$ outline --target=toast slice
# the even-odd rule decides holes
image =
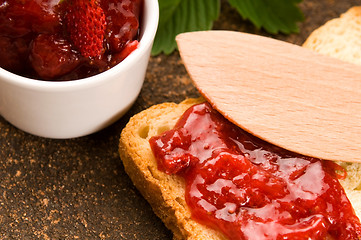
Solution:
[[[312,32],[303,45],[303,47],[315,50],[320,53],[352,63],[361,65],[361,6],[357,6],[351,8],[338,18],[330,20],[320,27]]]
[[[173,128],[177,121],[186,110],[193,105],[205,101],[201,98],[198,99],[187,99],[179,104],[173,103],[165,103],[153,106],[143,111],[132,117],[127,125],[122,132],[121,136],[119,149],[120,157],[123,162],[125,170],[130,177],[134,184],[144,197],[150,204],[156,214],[174,234],[174,239],[186,239],[199,240],[203,239],[216,240],[228,239],[223,234],[198,223],[191,219],[191,214],[184,197],[185,193],[185,183],[183,178],[175,175],[170,175],[158,170],[156,161],[151,150],[149,142],[150,137],[158,135],[168,130]]]
[[[204,225],[200,224],[191,218],[191,213],[185,201],[185,183],[183,178],[176,175],[169,175],[162,171],[158,170],[157,163],[154,157],[148,140],[153,136],[157,136],[168,130],[172,129],[183,113],[190,107],[195,104],[201,103],[205,100],[200,98],[198,99],[187,99],[179,104],[173,103],[165,103],[153,106],[143,111],[132,117],[127,125],[122,132],[120,141],[119,152],[124,165],[125,170],[130,177],[134,184],[144,197],[150,204],[156,214],[174,234],[174,239],[190,239],[199,240],[203,239],[218,240],[229,239],[220,232],[209,228]],[[358,183],[361,172],[360,164],[347,164],[345,166],[348,171],[348,177],[342,183],[354,207],[358,214],[360,213],[360,193]]]

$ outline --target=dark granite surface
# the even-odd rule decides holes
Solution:
[[[178,52],[168,56],[162,55],[151,58],[141,94],[132,108],[124,117],[111,126],[95,134],[77,139],[61,140],[46,139],[30,135],[15,128],[0,117],[0,239],[172,239],[172,235],[154,214],[148,204],[134,187],[124,171],[117,149],[120,133],[130,116],[152,105],[166,101],[179,102],[185,98],[198,96],[180,60]],[[300,24],[300,33],[287,36],[283,35],[275,36],[280,39],[298,44],[302,43],[313,30],[330,19],[338,16],[352,6],[360,4],[360,0],[304,0],[300,5],[305,15],[305,21]],[[227,29],[267,35],[262,31],[256,29],[242,18],[223,1],[221,16],[214,29]]]

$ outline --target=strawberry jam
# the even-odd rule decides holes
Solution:
[[[186,192],[185,199],[191,211],[193,219],[212,228],[222,231],[230,239],[255,239],[259,240],[284,239],[361,239],[361,224],[337,178],[345,175],[344,170],[335,163],[323,160],[296,155],[262,141],[248,134],[227,120],[207,103],[203,103],[194,106],[187,110],[173,129],[150,139],[151,148],[157,160],[159,169],[169,174],[176,174],[184,177],[186,184]]]
[[[68,80],[84,78],[100,73],[116,65],[131,53],[138,46],[139,19],[143,0],[0,0],[0,67],[17,74],[31,78],[47,80]]]

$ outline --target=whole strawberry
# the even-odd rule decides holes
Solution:
[[[97,0],[67,0],[66,3],[67,5],[65,15],[65,23],[71,39],[75,48],[85,57],[94,58],[101,55],[104,51],[103,42],[105,34],[106,27],[106,23],[105,16],[103,9],[98,4]]]

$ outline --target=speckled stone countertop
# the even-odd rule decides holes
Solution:
[[[172,235],[153,213],[150,207],[135,188],[125,173],[118,154],[119,133],[132,115],[152,105],[167,101],[179,102],[185,98],[199,96],[183,66],[177,52],[168,56],[162,55],[151,58],[142,91],[132,109],[121,119],[111,126],[95,134],[77,139],[61,140],[46,139],[30,135],[15,128],[0,117],[0,239],[153,239],[172,239]],[[338,16],[352,6],[360,4],[360,0],[305,0],[300,4],[306,19],[300,25],[300,33],[287,36],[279,35],[274,37],[300,45],[313,30],[330,19]],[[221,16],[214,26],[215,29],[228,29],[266,35],[263,31],[256,29],[241,17],[223,0]]]

